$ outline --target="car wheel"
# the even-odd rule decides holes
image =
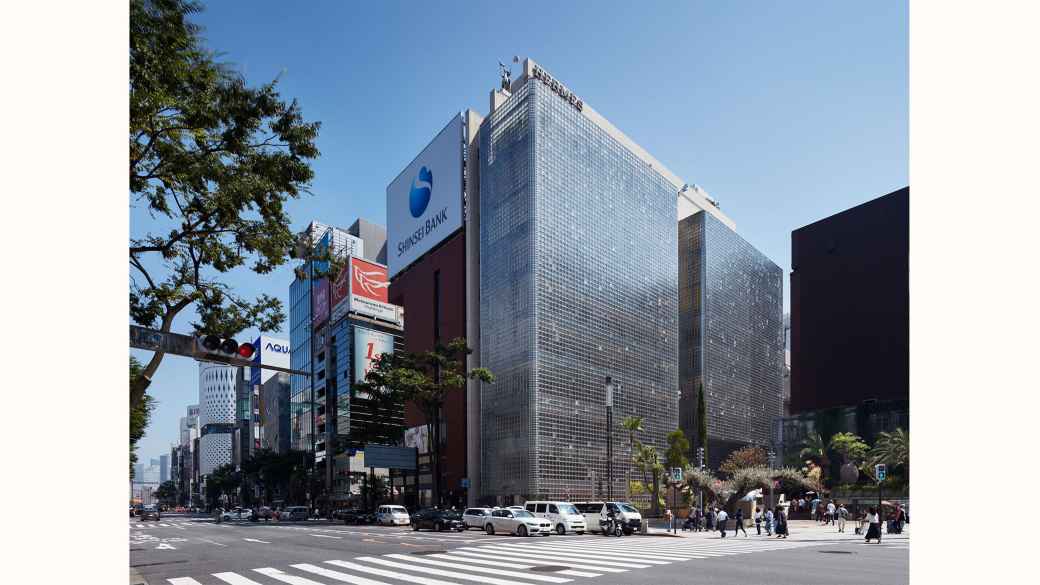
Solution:
[[[586,533],[583,531],[577,531],[576,534],[579,535],[583,535]]]
[[[443,524],[439,522],[437,522],[436,524],[435,522],[434,530],[437,532],[442,532],[443,530]]]
[[[565,526],[561,523],[556,526],[556,530],[557,534],[562,536],[566,534],[566,530]]]
[[[522,525],[520,525],[517,529],[517,535],[521,537],[525,537],[528,536],[528,532],[526,526]]]
[[[413,523],[412,526],[413,531],[418,531],[419,529],[419,527],[417,523]]]
[[[624,528],[623,529],[623,534],[627,536],[632,534],[633,533],[633,529],[628,527]]]
[[[493,525],[489,523],[485,526],[485,530],[488,535],[494,535],[495,533]]]

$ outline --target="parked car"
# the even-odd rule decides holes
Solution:
[[[383,505],[378,508],[376,515],[378,523],[382,525],[406,525],[410,524],[410,518],[408,512],[403,506],[397,505]]]
[[[519,510],[504,508],[502,509],[494,509],[485,524],[485,531],[490,535],[500,532],[514,534],[519,536],[540,535],[547,536],[552,533],[552,525],[545,519],[537,518],[529,512],[523,509]]]
[[[143,521],[150,519],[158,521],[161,519],[161,513],[159,507],[155,505],[144,505],[139,512],[139,519]]]
[[[310,513],[306,506],[289,506],[279,514],[279,520],[308,520]]]
[[[173,510],[177,513],[184,513],[186,512],[186,508],[182,506],[178,506]]]
[[[248,508],[237,507],[230,510],[223,511],[221,514],[221,521],[240,520],[250,520],[253,516],[253,510]]]
[[[579,534],[584,534],[587,528],[586,519],[572,503],[558,501],[527,501],[524,508],[537,517],[546,519],[552,524],[557,534],[564,535],[569,531]]]
[[[273,516],[273,512],[271,508],[266,506],[263,506],[255,510],[255,516],[257,520],[264,519],[262,520],[269,521]]]
[[[600,531],[599,524],[601,516],[609,510],[614,512],[616,520],[621,524],[624,534],[629,535],[641,528],[642,517],[639,511],[629,503],[621,502],[577,502],[573,505],[584,515],[586,523],[586,531]]]
[[[452,510],[426,509],[418,512],[410,516],[411,526],[414,531],[422,529],[430,529],[439,532],[447,530],[464,531],[465,527],[462,520],[462,516],[459,512]]]
[[[491,515],[492,509],[484,507],[485,508],[469,508],[464,511],[462,517],[463,525],[466,530],[473,528],[483,530],[487,522]]]

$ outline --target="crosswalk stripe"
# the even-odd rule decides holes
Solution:
[[[669,556],[648,554],[628,550],[627,552],[619,552],[627,549],[611,549],[610,558],[620,560],[629,560],[635,562],[644,562],[652,564],[668,564],[671,562],[685,560],[686,557],[670,555]],[[515,549],[521,549],[536,548],[540,550],[551,550],[565,552],[603,554],[604,550],[590,546],[558,545],[541,545],[537,546],[508,544],[502,546],[508,546]]]
[[[548,555],[538,551],[537,555],[548,558],[568,559],[583,562],[594,562],[597,564],[627,568],[648,568],[654,565],[647,564],[612,561],[606,561],[599,558],[595,558],[595,555],[583,555],[563,553],[555,551],[549,551]],[[512,553],[514,549],[510,549],[500,546],[481,546],[479,550],[489,550],[507,554]]]
[[[170,527],[170,525],[165,523],[160,523],[159,526],[166,527]]]
[[[501,569],[496,569],[449,562],[399,554],[390,554],[385,556],[397,559],[424,564],[456,569],[462,569],[475,572],[508,577],[514,577],[558,584],[573,581],[573,579],[562,578],[543,575],[536,575]]]
[[[135,527],[138,528],[143,528],[146,526],[143,524],[136,524]]]
[[[578,571],[571,569],[559,571],[556,573],[563,575],[568,575],[580,577],[598,577],[602,574],[597,573],[582,571]]]
[[[417,571],[430,574],[484,583],[491,585],[517,585],[521,582],[477,575],[472,575],[455,571],[449,571],[427,567],[416,567],[406,564],[390,561],[383,558],[375,557],[360,557],[356,560],[387,566],[398,569]],[[561,582],[569,582],[573,579],[565,579]]]
[[[423,585],[457,585],[457,584],[435,579],[421,577],[367,566],[340,560],[331,560],[325,562],[341,567],[374,574]]]
[[[484,550],[482,547],[475,550],[493,554],[499,557],[517,557],[529,559],[533,557],[543,560],[560,561],[565,561],[569,564],[580,563],[586,568],[596,567],[591,570],[607,570],[607,572],[617,572],[616,569],[626,570],[632,568],[646,568],[650,565],[637,565],[621,563],[617,563],[612,561],[602,561],[598,559],[581,559],[574,557],[561,555],[554,553],[515,553],[511,551],[501,550]],[[609,571],[608,568],[612,568],[616,571]]]
[[[451,554],[456,555],[463,555],[467,557],[473,557],[494,559],[500,561],[514,561],[535,564],[551,564],[552,559],[550,559],[536,555],[524,555],[520,554],[507,556],[487,551],[483,552],[454,549]],[[618,573],[627,572],[627,570],[618,568],[597,566],[586,564],[576,564],[572,562],[566,563],[575,569],[596,571],[602,573]]]
[[[257,582],[241,575],[231,572],[223,572],[221,573],[214,573],[213,576],[223,581],[232,585],[262,585]]]
[[[355,585],[387,585],[384,583],[366,578],[328,569],[310,564],[297,564],[292,566],[297,569],[309,572],[339,581],[344,582],[351,583]]]
[[[172,585],[203,585],[194,579],[189,577],[179,577],[177,578],[170,578],[166,580]]]
[[[288,574],[274,568],[266,567],[268,568],[257,568],[252,570],[256,572],[291,585],[325,585],[323,584],[306,578]]]

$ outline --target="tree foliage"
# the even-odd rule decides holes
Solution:
[[[768,465],[768,457],[766,452],[763,448],[754,446],[747,446],[730,453],[725,461],[720,465],[719,470],[725,474],[732,475],[738,471],[743,469],[757,467],[762,467]]]
[[[817,430],[808,434],[802,444],[802,448],[799,453],[799,458],[805,460],[813,462],[814,466],[818,468],[820,477],[819,481],[821,488],[827,477],[827,471],[830,465],[830,459],[828,455],[828,446]]]
[[[668,449],[666,453],[666,466],[669,468],[679,467],[684,469],[690,464],[686,454],[689,452],[689,442],[681,429],[677,429],[667,434]]]
[[[660,506],[660,482],[665,469],[654,446],[639,444],[636,452],[633,457],[633,461],[640,473],[645,490],[652,495],[652,501],[651,515],[655,516],[659,514]]]
[[[168,505],[172,505],[176,503],[178,495],[178,490],[176,482],[172,480],[169,480],[159,485],[153,494],[161,503]]]
[[[884,463],[892,468],[901,470],[905,474],[905,479],[909,480],[909,466],[910,462],[909,443],[909,433],[901,428],[897,428],[894,432],[880,432],[874,446],[867,455],[866,459],[870,468],[879,463]],[[873,468],[867,472],[872,476]]]
[[[870,448],[859,436],[853,433],[843,432],[839,432],[832,436],[829,442],[829,446],[830,450],[841,455],[844,463],[857,463],[863,460]]]
[[[176,316],[193,305],[198,318],[195,329],[228,337],[254,326],[263,331],[278,330],[285,318],[280,300],[264,294],[250,300],[236,293],[222,278],[227,272],[242,266],[263,275],[286,262],[295,242],[284,202],[305,192],[313,176],[309,161],[319,155],[315,142],[320,124],[304,121],[297,101],[284,102],[276,90],[277,80],[254,88],[202,45],[199,28],[188,19],[200,10],[199,4],[184,0],[130,0],[129,179],[131,202],[147,210],[153,222],[129,243],[130,285],[129,313],[135,323],[169,332]],[[164,356],[156,351],[131,389],[131,403],[136,406]]]
[[[373,365],[363,381],[354,385],[355,391],[367,393],[381,403],[411,402],[423,413],[432,438],[433,503],[440,504],[440,426],[443,406],[449,394],[465,389],[468,378],[491,384],[494,380],[493,374],[485,368],[466,369],[465,358],[471,351],[464,338],[455,338],[446,345],[438,343],[432,350],[420,353],[396,352],[383,354],[373,361]]]
[[[636,446],[639,442],[635,435],[644,431],[642,417],[636,416],[627,416],[621,421],[621,426],[626,432],[628,437],[630,458],[634,457],[636,450]],[[632,487],[631,473],[632,465],[630,461],[626,468],[626,477],[627,499],[631,500],[633,494]]]
[[[152,413],[155,407],[155,401],[152,396],[144,394],[141,400],[135,404],[131,403],[129,415],[129,470],[130,478],[134,480],[134,466],[138,459],[136,450],[138,441],[144,436]],[[129,361],[129,381],[131,388],[140,375],[143,368],[139,361],[131,355]]]

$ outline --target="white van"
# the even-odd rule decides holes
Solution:
[[[550,521],[554,530],[560,535],[565,535],[568,531],[583,535],[586,530],[586,519],[572,503],[558,501],[527,501],[524,508],[536,517],[543,518]]]
[[[383,525],[410,525],[410,517],[405,507],[398,505],[383,505],[378,507],[376,517],[377,523]]]
[[[642,517],[638,510],[629,503],[621,502],[578,502],[573,505],[583,514],[586,521],[587,531],[600,531],[599,523],[601,516],[605,517],[607,510],[613,511],[617,520],[622,524],[624,534],[629,535],[641,529]]]

